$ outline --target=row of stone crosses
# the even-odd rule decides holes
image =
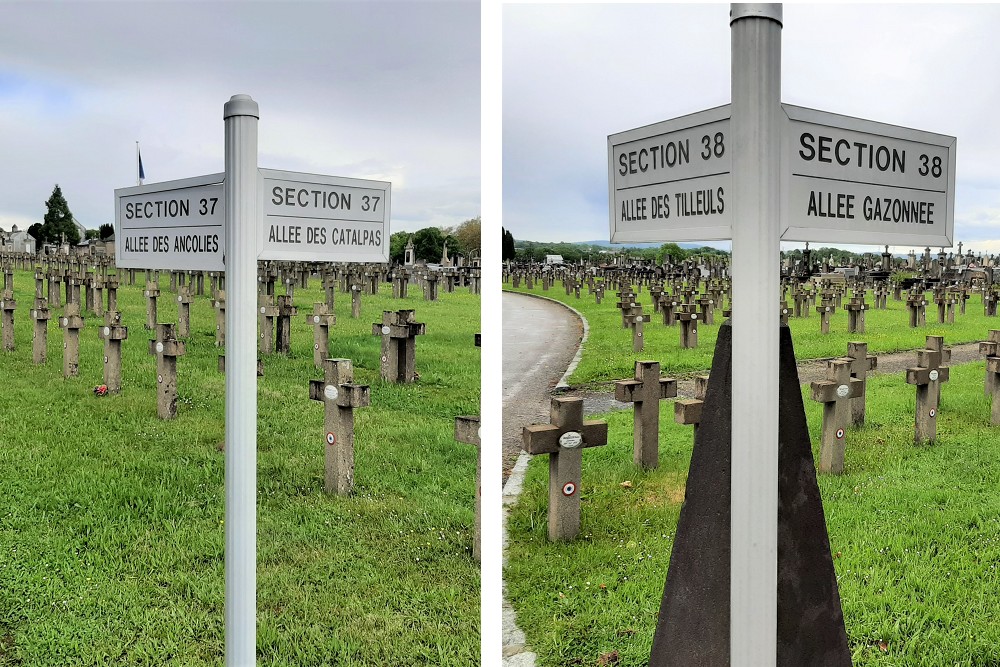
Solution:
[[[968,280],[967,272],[974,271],[980,272],[1000,266],[1000,256],[973,252],[970,248],[962,255],[963,243],[959,241],[956,252],[948,252],[942,247],[934,258],[930,246],[919,256],[911,249],[906,259],[893,256],[886,245],[880,259],[871,254],[864,254],[860,260],[839,266],[832,254],[822,258],[806,244],[799,259],[784,258],[780,267],[782,278],[803,280],[841,271],[843,275],[865,278],[885,278],[895,271],[911,272],[926,280]],[[656,266],[653,261],[630,258],[627,250],[612,255],[611,261],[598,266],[638,272],[641,277],[662,280],[666,278],[690,280],[705,278],[725,278],[729,276],[729,257],[724,255],[708,255],[676,261],[669,255],[665,256],[662,264]],[[507,269],[544,268],[544,265],[507,263]],[[590,263],[581,259],[577,268],[585,268]]]
[[[604,421],[583,419],[583,401],[579,398],[552,398],[550,423],[525,426],[522,433],[523,448],[529,455],[549,455],[548,518],[548,536],[551,541],[573,540],[579,532],[583,449],[608,444],[608,426]],[[866,374],[877,367],[877,357],[867,353],[867,342],[850,342],[847,356],[827,361],[827,380],[811,382],[811,399],[824,404],[819,469],[821,473],[843,473],[848,429],[865,424]],[[633,462],[639,469],[655,469],[659,464],[659,401],[677,397],[676,379],[661,376],[659,361],[636,361],[634,378],[616,381],[615,396],[617,401],[633,404]],[[925,348],[916,352],[916,364],[906,370],[905,382],[916,387],[914,442],[919,443],[936,440],[941,384],[949,380],[950,349],[944,348],[943,336],[927,336]],[[1000,426],[1000,329],[990,330],[988,340],[980,343],[980,353],[986,356],[985,394],[992,398],[991,423]],[[695,378],[695,399],[678,399],[674,404],[675,422],[692,426],[696,437],[709,377],[704,375]]]
[[[310,380],[310,398],[325,404],[325,492],[347,496],[354,486],[354,409],[370,405],[370,386],[354,383],[353,365],[350,359],[329,358],[329,329],[336,324],[334,300],[337,291],[351,296],[353,318],[361,317],[361,294],[376,294],[382,281],[393,282],[393,298],[406,298],[410,283],[415,283],[429,302],[438,300],[438,283],[443,281],[447,293],[464,286],[477,295],[480,289],[479,267],[441,272],[400,267],[389,270],[381,265],[315,265],[300,263],[262,263],[258,270],[259,294],[259,352],[264,355],[290,351],[291,316],[295,315],[294,294],[296,286],[307,289],[310,277],[318,274],[324,287],[325,301],[314,304],[313,313],[305,317],[314,330],[314,365],[324,371],[324,379]],[[0,301],[3,350],[14,351],[14,318],[17,306],[14,296],[14,269],[34,270],[35,298],[29,315],[34,322],[32,356],[34,364],[46,364],[48,322],[54,309],[63,308],[58,324],[63,330],[63,373],[66,378],[78,376],[80,331],[85,327],[84,313],[88,311],[104,319],[98,335],[104,340],[104,388],[109,394],[121,391],[121,343],[129,337],[116,301],[121,281],[135,286],[142,271],[121,270],[112,275],[112,262],[81,263],[68,259],[51,259],[37,266],[34,257],[15,257],[0,255],[0,267],[5,277]],[[157,389],[157,416],[166,420],[177,416],[177,359],[186,353],[184,338],[190,336],[190,308],[196,296],[209,296],[216,313],[216,346],[225,348],[225,274],[212,272],[170,272],[169,290],[176,294],[178,323],[159,322],[159,271],[145,271],[146,329],[155,331],[155,338],[149,341],[149,353],[156,357]],[[372,335],[381,337],[381,380],[404,384],[416,381],[415,336],[426,334],[426,324],[416,321],[413,309],[393,311],[383,311],[382,321],[372,324]],[[479,447],[479,416],[456,416],[455,437],[459,441]],[[480,470],[477,464],[476,536],[473,556],[479,559],[479,498]],[[275,285],[283,282],[286,294],[275,295]],[[225,354],[219,356],[219,372],[225,372]],[[263,362],[258,360],[257,375],[263,376]],[[210,293],[204,292],[207,275]]]
[[[550,270],[537,266],[507,270],[505,277],[516,289],[523,283],[527,289],[533,289],[537,281],[546,292],[560,279],[566,294],[581,298],[584,285],[599,305],[608,289],[618,288],[616,306],[621,312],[622,328],[631,330],[633,352],[644,350],[643,326],[658,314],[667,328],[678,324],[680,348],[697,348],[699,323],[712,326],[717,310],[725,317],[731,316],[732,284],[728,278],[659,279],[636,271],[617,269],[564,269]],[[894,301],[903,301],[905,289],[909,327],[916,328],[926,326],[926,311],[932,302],[937,306],[937,323],[955,323],[956,309],[964,316],[968,299],[976,292],[981,294],[985,316],[995,317],[1000,296],[1000,286],[994,286],[991,270],[962,282],[913,278],[897,280],[873,278],[854,278],[840,282],[822,278],[818,285],[787,278],[782,280],[780,310],[781,323],[787,324],[790,317],[807,318],[812,310],[817,311],[821,333],[828,335],[832,316],[841,308],[848,312],[848,333],[866,333],[866,312],[872,309],[886,309],[890,292]],[[648,315],[639,299],[645,286],[654,312]],[[873,304],[865,301],[869,289],[873,292]]]

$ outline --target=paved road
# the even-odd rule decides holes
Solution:
[[[578,317],[565,307],[545,300],[514,293],[503,292],[502,299],[503,373],[503,479],[506,480],[520,451],[521,430],[525,425],[548,422],[550,407],[550,392],[565,372],[576,352],[583,333],[582,324]]]

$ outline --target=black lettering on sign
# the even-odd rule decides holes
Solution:
[[[807,216],[854,219],[854,194],[834,193],[818,191],[810,191],[810,198],[807,207]]]
[[[670,202],[669,195],[659,195],[650,197],[651,207],[651,217],[654,219],[668,219],[670,216]]]
[[[933,224],[934,202],[865,196],[863,203],[863,213],[865,220],[879,222],[907,223],[918,224]]]
[[[124,244],[124,250],[127,252],[149,252],[149,237],[129,235],[125,237]]]
[[[300,243],[301,239],[301,227],[297,226],[276,225],[272,224],[269,229],[268,238],[268,242],[273,243]]]
[[[326,229],[321,227],[309,227],[307,230],[307,243],[312,244],[322,244],[326,243]]]
[[[621,210],[621,221],[626,222],[638,221],[646,219],[646,200],[644,197],[623,200]]]
[[[179,235],[174,238],[173,251],[176,252],[199,253],[214,253],[219,251],[218,234],[189,234],[187,235]]]
[[[816,152],[813,143],[815,139],[812,134],[807,132],[800,135],[800,144],[803,148],[799,152],[800,157],[804,160],[809,161],[813,160],[816,154]]]

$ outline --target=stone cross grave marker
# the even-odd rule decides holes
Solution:
[[[226,311],[226,293],[224,289],[215,289],[214,294],[213,305],[216,310],[216,336],[215,343],[216,347],[225,347]]]
[[[934,291],[934,300],[937,306],[938,324],[950,323],[954,323],[954,306],[955,300],[950,292],[942,284]]]
[[[993,348],[986,358],[986,389],[987,393],[991,398],[991,423],[994,425],[1000,425],[1000,357],[997,353],[997,347],[1000,346],[1000,330],[991,330],[990,335],[991,343],[981,343],[981,351],[983,346],[992,344]]]
[[[66,303],[73,303],[81,307],[81,312],[82,314],[81,289],[82,280],[76,275],[72,274],[68,276],[67,289],[68,289]]]
[[[351,297],[351,317],[355,319],[360,318],[361,314],[361,286],[356,283],[352,283],[350,287]]]
[[[2,327],[3,349],[6,351],[15,351],[14,320],[14,315],[17,305],[12,293],[14,292],[5,290],[0,301],[0,311],[2,311]]]
[[[998,308],[997,310],[998,294],[990,288],[985,288],[982,295],[982,300],[984,307],[984,314],[989,317],[993,317],[997,316]]]
[[[941,365],[950,360],[951,350],[943,347],[943,336],[927,336],[925,349],[917,351],[917,366],[906,370],[906,383],[916,385],[915,442],[918,444],[936,439],[936,425],[940,399],[940,384],[949,380],[950,372],[949,368]]]
[[[637,309],[633,309],[633,313],[626,316],[626,322],[631,329],[632,333],[632,346],[633,352],[641,352],[644,348],[643,323],[650,320],[650,315],[643,315],[641,305]]]
[[[117,291],[119,287],[119,278],[115,275],[111,275],[106,282],[108,305],[107,311],[116,312],[118,311],[117,304]]]
[[[176,417],[177,387],[177,378],[176,363],[177,357],[184,355],[186,351],[184,342],[177,340],[174,323],[157,323],[156,330],[156,338],[149,341],[149,353],[156,356],[157,362],[157,414],[162,419],[171,419]]]
[[[679,311],[674,313],[675,320],[680,323],[680,347],[687,349],[697,348],[698,344],[697,332],[700,315],[692,309],[682,306]]]
[[[291,350],[290,341],[291,317],[297,314],[297,309],[293,304],[293,297],[287,294],[277,296],[276,339],[276,347],[278,353],[288,354]]]
[[[635,293],[629,290],[619,292],[616,306],[620,311],[622,319],[622,329],[629,328],[628,317],[637,306]]]
[[[39,268],[35,273],[35,298],[34,305],[38,306],[41,299],[45,297],[45,279],[46,275],[44,271]]]
[[[909,327],[914,328],[925,326],[925,313],[926,301],[924,293],[921,289],[915,288],[910,291],[906,302],[909,316]]]
[[[51,316],[50,312],[45,299],[42,299],[31,312],[31,316],[34,321],[33,340],[33,363],[37,365],[45,364],[47,357],[47,323]]]
[[[145,326],[146,330],[155,330],[157,321],[157,299],[159,295],[159,286],[158,281],[147,281],[146,287],[144,293],[147,300],[147,316]]]
[[[328,306],[332,309],[334,308],[335,298],[337,283],[337,278],[336,274],[331,272],[324,275],[323,280],[323,284],[325,296],[325,300]]]
[[[1000,357],[1000,330],[996,329],[989,330],[988,340],[980,343],[979,348],[979,352],[987,357],[987,366],[984,387],[984,392],[986,396],[990,396],[994,395],[996,388],[996,375],[989,370],[989,357]]]
[[[867,342],[849,342],[847,356],[840,359],[851,362],[851,377],[860,381],[861,389],[861,394],[851,400],[851,424],[855,426],[863,425],[865,421],[866,405],[866,392],[867,372],[877,369],[877,357],[867,353]]]
[[[64,330],[64,363],[63,367],[64,377],[76,377],[79,372],[79,333],[84,325],[84,320],[80,314],[80,303],[67,301],[63,316],[60,320],[60,325]]]
[[[48,284],[47,288],[48,292],[48,300],[52,308],[61,308],[61,292],[59,284],[59,279],[58,268],[50,265],[48,277]]]
[[[354,484],[354,409],[370,405],[370,386],[354,384],[352,362],[348,359],[324,359],[324,380],[311,380],[309,385],[310,399],[323,402],[325,407],[325,492],[341,495],[350,495]]]
[[[850,400],[863,394],[863,387],[860,381],[851,378],[851,360],[836,359],[827,362],[827,380],[811,382],[812,399],[824,404],[820,462],[819,472],[839,474],[843,472],[846,446],[846,432],[850,419]]]
[[[107,387],[109,392],[116,393],[120,391],[121,385],[121,342],[128,337],[127,327],[121,324],[121,315],[116,311],[108,311],[105,325],[99,330],[99,336],[105,341],[104,350],[104,383]]]
[[[865,290],[855,290],[854,295],[845,307],[848,312],[848,333],[865,333],[865,317],[868,306],[865,302]]]
[[[425,323],[414,322],[414,310],[401,310],[397,311],[383,311],[382,323],[373,323],[372,336],[382,336],[381,375],[383,380],[398,383],[410,383],[415,381],[417,375],[415,369],[415,336],[425,334]]]
[[[306,322],[313,325],[314,329],[314,365],[318,368],[323,368],[323,361],[327,358],[329,347],[329,327],[336,325],[336,316],[326,303],[318,302],[314,304],[313,314],[305,316]]]
[[[658,467],[659,400],[677,397],[677,382],[673,378],[660,378],[660,363],[656,361],[635,361],[635,379],[617,380],[615,388],[615,400],[634,404],[634,437],[633,462],[646,470]]]
[[[189,285],[180,285],[177,290],[178,316],[177,335],[182,338],[187,338],[191,336],[190,317],[190,305],[194,299]]]
[[[677,322],[676,315],[676,310],[680,305],[680,301],[676,296],[663,292],[660,297],[660,311],[663,317],[663,322],[665,326],[672,326]]]
[[[475,486],[476,490],[475,515],[475,524],[473,542],[473,559],[481,561],[481,473],[482,453],[480,435],[480,416],[461,416],[455,417],[455,441],[475,446],[478,450]]]
[[[434,272],[429,272],[425,279],[425,293],[424,291],[425,300],[430,301],[438,301],[438,285],[439,275]]]
[[[408,289],[408,276],[406,270],[402,268],[398,268],[392,273],[393,298],[396,299],[406,298]]]
[[[274,294],[259,294],[258,318],[259,322],[260,354],[272,354],[274,351],[274,322],[278,314],[277,306],[273,303]]]
[[[816,311],[820,314],[821,334],[828,334],[830,329],[830,321],[831,317],[835,311],[836,307],[831,299],[824,299],[820,306],[816,306]]]
[[[104,313],[103,305],[104,289],[106,285],[105,280],[102,274],[98,273],[92,277],[91,288],[93,304],[92,310],[96,316],[103,317]]]
[[[548,537],[550,541],[573,540],[578,535],[580,526],[580,487],[582,475],[582,450],[587,447],[602,446],[607,443],[607,422],[593,420],[583,421],[583,400],[579,398],[552,398],[550,416],[551,424],[524,426],[523,431],[523,449],[532,455],[549,454],[548,509]]]
[[[701,310],[702,320],[706,325],[710,325],[714,324],[714,311],[717,304],[715,297],[709,294],[706,294],[700,298],[696,299],[696,303],[700,306]]]
[[[695,388],[695,399],[678,399],[674,405],[674,419],[676,423],[684,425],[693,425],[694,437],[697,438],[698,426],[700,424],[705,396],[707,390],[709,375],[701,375],[694,378]]]

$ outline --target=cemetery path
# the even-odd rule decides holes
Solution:
[[[506,481],[521,450],[521,432],[524,425],[536,423],[547,423],[549,418],[551,392],[573,359],[583,334],[583,328],[580,319],[564,306],[547,300],[503,291],[502,301],[503,379],[503,481]]]
[[[633,409],[631,404],[619,402],[614,399],[613,384],[609,384],[608,391],[585,389],[572,389],[564,395],[584,398],[584,412],[589,415],[614,410]],[[909,350],[900,352],[878,354],[877,369],[868,376],[904,373],[907,368],[916,365],[916,350]],[[800,383],[805,384],[826,379],[826,359],[801,360],[797,365]],[[951,366],[983,360],[979,352],[979,342],[951,346],[952,357],[947,366]],[[678,398],[694,398],[694,379],[678,379]]]

